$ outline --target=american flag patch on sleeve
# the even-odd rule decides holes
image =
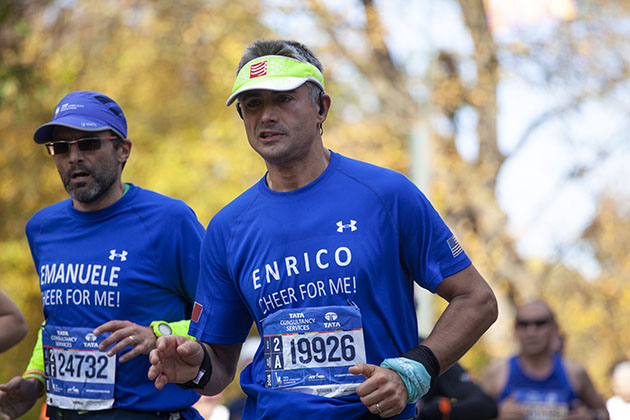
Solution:
[[[454,257],[456,257],[463,252],[463,250],[460,244],[455,236],[453,236],[447,240],[447,242],[453,256]]]
[[[191,318],[192,321],[198,323],[203,309],[203,306],[197,302],[195,302],[194,305]]]

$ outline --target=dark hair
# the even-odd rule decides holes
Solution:
[[[247,48],[244,52],[239,63],[236,73],[238,75],[242,67],[248,62],[256,58],[268,55],[276,55],[289,57],[300,61],[309,63],[317,67],[323,74],[323,67],[320,62],[309,48],[299,42],[288,40],[259,40]]]

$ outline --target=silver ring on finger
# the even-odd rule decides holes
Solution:
[[[376,403],[376,408],[379,414],[382,414],[383,413],[380,407],[379,403]]]
[[[128,337],[131,342],[131,345],[134,346],[135,346],[135,341],[133,335],[132,335],[128,336]]]

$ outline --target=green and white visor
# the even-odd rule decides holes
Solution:
[[[232,93],[225,104],[228,106],[242,93],[246,91],[262,89],[262,90],[287,91],[295,89],[309,81],[314,83],[319,86],[324,90],[324,80],[320,71],[312,64],[300,61],[284,56],[268,55],[251,60],[242,67],[238,74],[234,84]]]

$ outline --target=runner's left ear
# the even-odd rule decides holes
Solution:
[[[325,111],[324,105],[323,102],[323,92],[321,89],[319,92],[319,115],[323,115]]]

